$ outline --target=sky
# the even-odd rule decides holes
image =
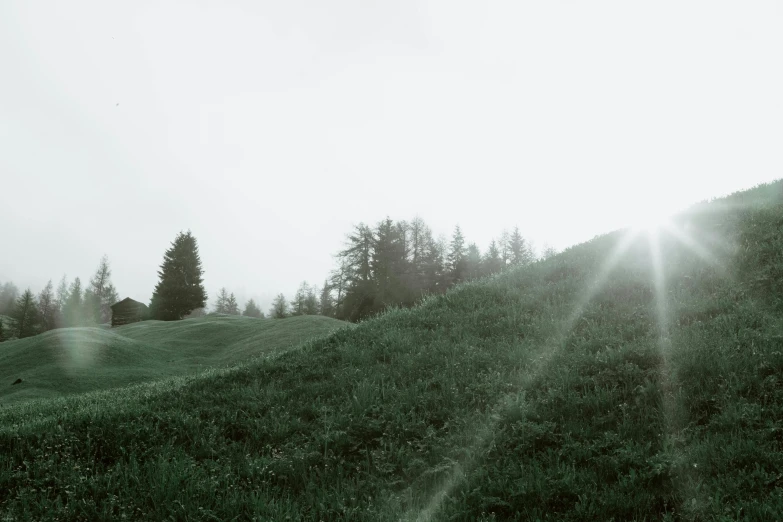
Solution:
[[[517,227],[540,251],[546,244],[560,250],[632,223],[644,214],[673,212],[691,204],[783,177],[783,4],[776,1],[659,1],[655,2],[330,0],[248,1],[68,1],[5,0],[0,3],[0,279],[39,291],[48,279],[90,277],[104,254],[108,255],[119,296],[149,302],[164,251],[179,231],[191,230],[198,240],[210,299],[224,286],[243,303],[252,296],[266,311],[276,293],[291,298],[302,280],[321,286],[354,224],[422,217],[438,235],[450,236],[456,224],[483,250],[505,228]]]

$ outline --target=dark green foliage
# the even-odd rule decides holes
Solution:
[[[164,255],[164,259],[159,272],[159,280],[154,291],[150,305],[150,312],[153,319],[164,320],[179,320],[195,309],[206,306],[207,295],[203,285],[203,272],[196,239],[189,230],[187,233],[180,232]]]
[[[65,326],[70,327],[82,326],[85,324],[83,295],[80,278],[76,277],[68,289],[67,298],[63,306],[62,313]]]
[[[242,315],[248,317],[263,318],[264,316],[263,312],[259,309],[254,300],[252,298],[247,301],[245,308]]]
[[[212,311],[213,313],[228,314],[228,309],[229,295],[225,287],[222,287],[219,292],[216,298],[216,302]]]
[[[111,306],[119,300],[118,294],[114,286],[111,282],[111,270],[108,258],[105,254],[100,261],[95,273],[92,277],[84,293],[84,316],[86,324],[101,324],[111,322]]]
[[[240,315],[240,312],[237,300],[233,293],[231,293],[228,299],[226,306],[226,312],[230,315]]]
[[[275,319],[282,319],[289,316],[288,303],[285,298],[285,296],[281,293],[275,298],[270,309],[269,314],[270,318]]]
[[[47,284],[38,296],[38,308],[39,328],[40,332],[45,332],[57,328],[57,324],[59,312],[53,290],[53,285],[50,279]]]
[[[16,337],[21,339],[35,335],[39,332],[39,324],[38,305],[34,295],[28,287],[16,300],[14,307],[11,311],[10,316],[13,322],[13,328]]]
[[[759,258],[778,259],[762,242],[748,241],[748,253],[733,247],[753,236],[752,222],[776,223],[765,212],[783,214],[781,198],[757,195],[713,214],[708,224],[676,225],[697,241],[716,240],[707,261],[667,233],[656,244],[643,235],[630,240],[612,267],[613,252],[627,241],[619,232],[568,249],[550,260],[508,270],[493,278],[464,283],[411,309],[395,309],[284,354],[200,376],[60,401],[23,404],[0,409],[0,511],[10,519],[108,520],[112,519],[239,520],[564,520],[681,520],[685,521],[778,520],[783,510],[783,392],[783,320],[773,296],[753,284],[770,270]],[[775,244],[783,230],[760,235]],[[661,267],[652,262],[660,251]]]
[[[318,300],[319,306],[318,314],[328,317],[334,317],[336,313],[334,298],[332,294],[332,288],[330,285],[328,280],[325,280],[321,292],[320,299]]]

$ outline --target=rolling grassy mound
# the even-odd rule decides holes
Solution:
[[[3,343],[0,347],[0,407],[22,399],[56,397],[66,394],[105,389],[190,373],[207,368],[244,362],[255,356],[272,354],[333,331],[347,324],[330,318],[312,316],[294,317],[281,320],[261,320],[237,316],[219,316],[190,319],[176,322],[146,321],[112,329],[98,328],[72,328],[53,330],[37,336]],[[24,380],[20,385],[11,385],[18,377]]]
[[[393,311],[293,350],[231,369],[58,400],[19,404],[0,410],[0,514],[13,518],[76,520],[145,519],[230,520],[775,520],[783,511],[783,185],[779,182],[696,207],[678,218],[672,232],[633,235],[619,232],[597,238],[548,260],[489,279],[462,285],[413,309]]]

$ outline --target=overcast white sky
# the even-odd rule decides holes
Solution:
[[[289,299],[301,280],[321,284],[353,223],[422,216],[437,234],[450,234],[456,224],[483,249],[503,228],[516,226],[540,248],[546,242],[559,249],[623,226],[650,207],[669,210],[783,177],[783,4],[776,1],[672,1],[640,2],[330,0],[244,1],[4,1],[0,2],[0,278],[38,291],[49,278],[89,278],[104,253],[109,256],[119,294],[148,303],[163,253],[179,230],[191,229],[199,242],[210,298],[223,286],[243,300],[254,296],[266,311],[273,295],[283,291]]]

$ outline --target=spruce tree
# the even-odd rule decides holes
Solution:
[[[454,284],[464,280],[466,271],[465,260],[466,253],[464,244],[465,242],[459,226],[456,226],[449,248],[447,262],[450,284]]]
[[[317,292],[317,288],[314,286],[309,286],[305,299],[304,308],[304,315],[318,315],[319,311],[319,301]]]
[[[503,261],[501,257],[501,252],[497,245],[497,241],[492,240],[489,246],[487,253],[482,262],[482,275],[491,275],[500,272],[503,267]]]
[[[29,288],[22,295],[17,298],[11,317],[13,321],[16,337],[23,338],[32,336],[38,334],[38,311],[35,296]]]
[[[534,259],[533,253],[529,245],[521,235],[518,227],[515,227],[508,240],[508,247],[510,264],[516,266],[530,264]]]
[[[467,249],[465,260],[465,275],[467,280],[478,279],[481,275],[481,255],[479,249],[475,243],[471,243]]]
[[[306,315],[307,296],[310,289],[308,283],[304,280],[300,285],[293,299],[290,304],[290,315],[293,316]]]
[[[263,318],[264,316],[263,312],[259,309],[254,300],[252,298],[247,301],[243,314],[245,317]]]
[[[38,296],[38,313],[41,333],[57,328],[57,323],[58,309],[53,290],[53,285],[50,279],[47,284]]]
[[[220,290],[216,299],[216,303],[214,309],[214,313],[224,314],[228,314],[228,308],[229,296],[227,291],[225,287],[222,287]]]
[[[76,277],[69,288],[68,293],[68,297],[63,308],[63,314],[65,326],[71,327],[84,326],[82,291],[80,278]]]
[[[271,318],[276,319],[280,319],[284,318],[288,316],[288,304],[284,295],[285,294],[280,293],[274,300],[270,309],[269,314]]]
[[[57,289],[55,304],[56,310],[56,327],[59,328],[66,326],[64,312],[65,306],[69,296],[68,285],[66,275],[63,275]]]
[[[240,315],[239,306],[234,294],[231,293],[228,299],[226,307],[226,313],[232,315]]]
[[[85,316],[90,323],[106,323],[111,321],[111,306],[118,301],[118,295],[114,286],[111,281],[111,271],[108,258],[105,254],[101,259],[94,275],[90,280],[89,284],[85,290],[84,302],[85,310]]]
[[[320,303],[319,314],[328,317],[334,317],[335,313],[335,308],[334,299],[331,292],[331,287],[329,284],[328,280],[324,280],[324,285],[321,291],[320,299]]]
[[[194,309],[205,307],[207,295],[203,285],[203,272],[196,239],[189,230],[187,233],[180,232],[173,241],[170,248],[165,252],[163,262],[158,273],[159,281],[154,290],[150,305],[150,311],[152,319],[165,320],[180,320]]]

